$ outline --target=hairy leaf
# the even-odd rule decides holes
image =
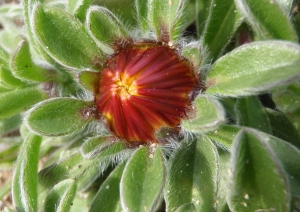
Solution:
[[[125,163],[121,163],[123,164],[119,164],[103,183],[99,189],[93,200],[89,211],[91,212],[106,211],[112,211],[119,212],[123,211],[120,201],[120,189],[119,187],[121,179],[125,165]]]
[[[153,154],[148,152],[146,147],[140,147],[133,155],[127,163],[121,179],[120,187],[121,203],[124,210],[127,211],[137,212],[144,211],[154,211],[160,202],[164,185],[165,177],[165,163],[161,151],[158,147]]]
[[[236,4],[240,11],[247,19],[253,28],[256,34],[263,39],[279,39],[293,41],[298,41],[297,36],[289,18],[289,16],[280,5],[277,0],[235,0]]]
[[[243,129],[237,136],[233,147],[230,167],[231,169],[230,189],[228,192],[228,202],[229,206],[232,211],[245,211],[266,210],[289,211],[290,203],[290,193],[289,184],[284,169],[276,156],[264,139],[253,130]]]
[[[217,180],[219,164],[218,154],[216,148],[207,137],[201,136],[193,141],[182,143],[180,147],[173,153],[169,162],[168,173],[165,191],[165,196],[167,211],[183,211],[179,208],[191,207],[185,205],[192,203],[197,211],[215,211],[214,201],[215,202],[217,187]]]
[[[12,193],[13,201],[15,206],[18,211],[30,211],[34,212],[38,211],[37,204],[37,199],[38,195],[37,190],[37,182],[38,162],[38,158],[40,145],[42,138],[36,135],[29,133],[24,142],[21,148],[21,153],[18,158],[16,166],[14,173],[12,185]]]
[[[243,96],[265,92],[273,87],[289,83],[294,80],[297,80],[300,76],[300,72],[299,68],[300,62],[300,49],[298,45],[289,42],[279,41],[266,41],[264,42],[254,42],[250,44],[246,44],[234,50],[230,53],[220,58],[208,73],[207,78],[207,84],[208,88],[206,93],[224,96]]]
[[[225,0],[227,1],[219,0],[213,0],[210,6],[210,10],[203,34],[203,41],[204,45],[208,46],[209,54],[213,61],[217,60],[220,55],[227,44],[230,40],[237,27],[241,24],[242,20],[241,15],[237,11],[234,0]]]
[[[44,135],[51,136],[66,135],[80,129],[91,120],[89,109],[91,105],[87,102],[80,100],[72,98],[52,98],[52,99],[44,101],[36,106],[29,112],[25,118],[25,121],[29,128],[39,134]]]
[[[51,71],[40,67],[34,63],[31,57],[29,46],[28,42],[26,40],[22,40],[22,41],[18,46],[11,60],[11,68],[14,75],[15,76],[21,79],[26,80],[38,82],[44,82],[49,80],[54,73],[49,72]]]
[[[271,128],[270,123],[268,117],[261,104],[258,98],[256,97],[244,97],[246,98],[241,98],[237,99],[235,107],[235,111],[237,116],[237,121],[238,125],[243,126],[254,128],[269,134],[271,133]]]
[[[72,202],[76,194],[76,181],[71,179],[69,179],[62,181],[53,187],[49,192],[45,200],[44,209],[45,212],[66,212],[70,211],[72,204]]]
[[[0,118],[5,118],[17,114],[21,112],[29,109],[32,105],[45,99],[46,95],[39,89],[35,87],[28,87],[30,88],[25,88],[18,90],[16,90],[9,92],[0,95]]]
[[[225,119],[225,113],[223,108],[221,104],[215,99],[211,97],[207,96],[200,96],[195,99],[193,109],[195,113],[189,120],[185,120],[182,122],[182,126],[186,129],[193,132],[202,132],[212,130],[221,124],[224,123]]]
[[[128,42],[130,39],[127,31],[123,25],[114,14],[104,7],[103,7],[94,6],[90,7],[87,13],[87,27],[94,38],[95,40],[113,48],[118,48],[119,41],[120,42]]]
[[[90,36],[82,23],[64,11],[60,9],[52,7],[48,7],[40,5],[35,8],[34,15],[33,26],[34,32],[46,52],[64,66],[76,69],[82,69],[96,67],[103,64],[104,55]]]

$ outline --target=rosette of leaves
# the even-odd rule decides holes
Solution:
[[[14,169],[13,179],[3,186],[0,192],[1,198],[11,191],[14,207],[5,211],[210,211],[291,211],[299,206],[300,192],[300,137],[298,132],[299,106],[300,48],[298,44],[298,14],[295,9],[297,2],[278,0],[268,1],[262,0],[196,1],[174,0],[145,0],[125,1],[121,3],[82,1],[36,1],[23,0],[21,5],[3,5],[0,9],[2,29],[0,35],[0,114],[1,148],[0,159],[1,169]],[[26,27],[20,24],[17,19],[23,20]]]

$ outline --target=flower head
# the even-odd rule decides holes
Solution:
[[[157,142],[154,133],[162,127],[177,128],[181,120],[187,117],[187,111],[192,102],[191,94],[198,86],[198,80],[192,67],[187,60],[179,56],[176,51],[168,46],[155,43],[138,43],[134,45],[124,49],[107,60],[106,67],[102,70],[101,75],[99,94],[96,97],[96,103],[98,111],[104,116],[112,133],[118,137],[124,139],[129,142],[137,142],[142,143],[153,142]]]

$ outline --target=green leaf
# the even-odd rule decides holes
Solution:
[[[28,87],[30,88],[25,88],[18,90],[16,90],[9,92],[0,95],[0,118],[5,118],[19,113],[23,111],[27,110],[34,104],[41,101],[46,98],[46,95],[39,89],[35,87]]]
[[[22,122],[20,114],[18,114],[16,115],[6,119],[1,120],[0,123],[0,135],[6,134],[18,129],[20,126]]]
[[[279,39],[293,41],[297,42],[297,36],[295,31],[292,25],[288,14],[281,7],[277,0],[235,0],[237,6],[242,14],[246,17],[248,21],[251,25],[256,33],[263,39]]]
[[[201,68],[207,61],[206,60],[206,49],[201,46],[200,42],[193,42],[186,45],[184,46],[182,50],[181,54],[189,60],[191,61],[194,66],[196,70]]]
[[[117,148],[125,148],[125,144],[122,140],[122,142],[116,142],[116,140],[114,137],[110,136],[105,136],[102,135],[98,136],[87,139],[81,147],[81,152],[84,157],[84,158],[89,159],[96,157],[100,154],[99,153],[106,149],[111,147],[113,145]]]
[[[133,155],[127,163],[121,180],[120,187],[121,203],[123,208],[127,211],[137,212],[144,211],[155,211],[155,210],[160,202],[164,185],[165,177],[165,162],[160,149],[157,147],[154,153],[148,153],[147,148],[143,146],[138,149]]]
[[[230,153],[222,148],[217,148],[219,157],[219,171],[218,182],[217,199],[216,197],[217,212],[231,212],[228,207],[226,196],[228,189],[228,164],[230,157]]]
[[[201,132],[209,131],[214,129],[218,126],[225,122],[225,112],[222,106],[218,101],[218,100],[212,97],[206,96],[200,96],[195,99],[193,108],[195,112],[195,115],[188,120],[183,120],[182,122],[182,126],[186,129],[190,131],[198,133]]]
[[[91,103],[80,100],[73,98],[52,98],[52,99],[44,101],[33,108],[28,113],[25,118],[25,122],[31,130],[37,133],[42,135],[53,136],[66,135],[81,129],[90,121],[92,117],[92,112]]]
[[[206,92],[208,94],[212,94],[222,96],[242,96],[260,93],[264,92],[276,86],[286,84],[298,79],[300,75],[299,67],[300,63],[300,49],[298,45],[289,42],[279,41],[267,41],[263,42],[254,42],[250,44],[246,44],[236,49],[230,53],[220,58],[208,73],[207,78],[207,84],[208,88]]]
[[[197,211],[195,205],[192,203],[187,203],[183,205],[182,205],[176,209],[176,212],[195,212]]]
[[[79,73],[79,79],[80,83],[84,86],[84,88],[94,93],[98,93],[99,91],[99,86],[101,74],[100,76],[99,72],[83,71]]]
[[[0,65],[1,63],[4,67],[8,68],[9,66],[8,62],[9,60],[9,54],[0,44]]]
[[[120,212],[123,211],[120,201],[120,189],[119,187],[121,179],[125,165],[125,163],[122,163],[117,166],[114,170],[102,184],[94,198],[92,202],[90,207],[89,212],[108,211]]]
[[[83,22],[84,22],[86,17],[86,13],[89,7],[93,2],[93,0],[69,0],[68,3],[68,12],[76,17]]]
[[[296,82],[294,83],[283,89],[283,88],[276,89],[273,93],[272,91],[272,99],[275,103],[277,108],[283,112],[290,113],[291,113],[300,108],[300,83],[298,82]]]
[[[180,36],[181,31],[181,26],[184,20],[183,17],[184,8],[186,7],[188,1],[182,0],[165,1],[157,0],[150,0],[149,5],[148,16],[151,26],[155,32],[159,40],[163,42],[176,41]]]
[[[241,98],[237,99],[235,107],[235,111],[237,116],[237,124],[241,126],[244,126],[254,128],[259,130],[263,132],[271,134],[271,128],[269,120],[267,115],[265,111],[258,98],[254,96],[253,97],[249,97]]]
[[[148,4],[151,2],[147,0],[135,0],[135,4],[137,15],[138,22],[141,30],[144,36],[148,31],[149,33],[150,29],[150,28],[148,20]]]
[[[99,176],[112,162],[117,162],[121,159],[126,160],[129,154],[123,151],[125,146],[125,144],[116,143],[100,152],[95,158],[87,159],[83,157],[80,151],[76,151],[70,154],[66,155],[67,152],[63,152],[60,154],[65,156],[61,158],[57,161],[44,169],[39,173],[39,182],[41,186],[41,190],[44,190],[46,188],[52,187],[61,181],[65,179],[76,179],[77,183],[78,190],[84,190],[88,188]]]
[[[45,200],[44,209],[45,212],[66,212],[70,211],[72,204],[72,202],[76,194],[76,190],[77,186],[76,185],[76,181],[72,179],[68,179],[63,181],[53,187],[48,194]]]
[[[62,10],[57,8],[42,6],[40,5],[35,8],[34,15],[33,26],[34,32],[46,52],[52,57],[65,66],[77,69],[86,69],[102,65],[104,59],[104,55],[90,36],[81,22]]]
[[[96,6],[91,6],[87,13],[87,27],[92,35],[95,39],[95,40],[100,42],[110,47],[115,49],[120,48],[119,45],[120,42],[125,42],[125,43],[130,41],[130,39],[127,31],[123,25],[116,16],[107,9],[102,7]]]
[[[34,8],[37,4],[42,3],[45,1],[43,0],[24,0],[22,1],[23,5],[24,15],[26,28],[29,35],[30,41],[33,45],[36,49],[38,45],[33,32],[32,27],[32,13]]]
[[[296,82],[292,84],[285,88],[279,88],[275,90],[272,94],[272,98],[273,100],[276,104],[276,108],[283,112],[287,114],[289,119],[293,122],[297,129],[299,133],[300,131],[300,86],[299,82]]]
[[[168,173],[165,191],[165,198],[167,211],[177,211],[178,208],[188,206],[182,206],[188,203],[192,203],[195,207],[197,211],[215,211],[215,196],[217,189],[217,181],[219,164],[218,154],[216,148],[206,136],[201,136],[193,141],[191,141],[182,143],[180,147],[174,152],[169,161]]]
[[[293,124],[285,114],[281,112],[269,109],[266,109],[266,112],[270,121],[271,126],[273,135],[286,141],[292,144],[300,149],[300,136],[297,130]]]
[[[136,9],[134,6],[134,0],[121,0],[123,1],[115,0],[101,0],[101,4],[99,1],[98,5],[102,5],[101,6],[106,8],[111,11],[115,12],[115,13],[120,15],[120,18],[122,18],[122,20],[126,20],[127,25],[136,26],[137,24],[137,20],[135,15]]]
[[[229,0],[225,1],[221,0],[213,0],[210,6],[210,10],[208,18],[206,21],[205,28],[203,34],[203,41],[204,45],[208,47],[208,50],[211,58],[215,61],[219,57],[223,50],[230,40],[238,26],[242,23],[242,19],[241,15],[237,12],[234,0]]]
[[[296,148],[290,144],[280,139],[270,135],[263,133],[259,133],[272,149],[280,161],[288,175],[289,179],[290,186],[291,192],[293,197],[300,198],[300,162],[299,164],[300,158],[300,153],[299,149]]]
[[[24,87],[28,84],[21,81],[21,80],[14,77],[10,70],[2,66],[2,68],[0,65],[0,84],[5,87],[10,88],[17,88]]]
[[[197,16],[196,22],[198,38],[200,38],[202,34],[203,36],[205,25],[207,24],[205,24],[208,18],[210,10],[210,7],[213,0],[196,0],[196,4]]]
[[[12,196],[14,205],[18,211],[30,211],[34,212],[38,211],[37,204],[37,196],[38,198],[37,189],[37,182],[38,162],[38,158],[40,145],[42,138],[34,134],[30,133],[26,138],[21,148],[20,154],[18,158],[16,166],[13,177],[12,186]]]
[[[26,40],[22,40],[22,41],[18,46],[12,58],[10,63],[12,71],[14,75],[15,76],[23,80],[25,80],[37,82],[44,82],[48,81],[52,78],[51,75],[55,74],[49,70],[47,70],[36,65],[33,61],[31,57],[29,46],[28,42]]]
[[[229,150],[230,149],[235,138],[240,129],[240,128],[235,126],[229,125],[222,125],[222,126],[215,130],[207,133],[206,134],[212,141],[216,142],[216,144]]]
[[[290,203],[290,191],[288,181],[283,168],[280,162],[264,139],[252,130],[248,129],[245,129],[240,131],[240,132],[236,138],[232,151],[232,156],[230,165],[231,169],[230,189],[228,193],[228,202],[229,206],[232,211],[249,211],[266,210],[289,211]]]

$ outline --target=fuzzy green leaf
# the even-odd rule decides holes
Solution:
[[[76,179],[77,183],[78,190],[85,190],[99,177],[100,173],[104,171],[112,162],[116,162],[119,156],[120,157],[125,160],[128,155],[123,152],[125,144],[116,143],[107,148],[100,152],[96,157],[89,159],[84,158],[79,150],[71,154],[67,155],[51,165],[42,170],[39,174],[39,181],[43,189],[51,187],[65,179]]]
[[[151,25],[157,36],[159,40],[164,42],[175,41],[179,38],[181,32],[180,30],[184,20],[183,17],[183,12],[188,2],[184,0],[175,0],[169,1],[153,0],[149,2],[148,19],[149,17]]]
[[[276,137],[271,136],[267,134],[261,133],[261,135],[263,138],[273,150],[276,155],[282,164],[284,168],[288,175],[289,179],[290,187],[292,195],[293,196],[299,199],[300,197],[300,153],[299,149],[296,148],[290,144]]]
[[[239,127],[228,125],[223,125],[214,131],[210,132],[209,132],[206,134],[208,137],[219,145],[228,149],[231,149],[232,144],[236,136],[240,129]]]
[[[121,203],[123,208],[127,211],[137,212],[146,211],[155,211],[155,210],[160,202],[164,185],[165,177],[165,162],[161,151],[158,147],[153,154],[148,152],[146,147],[140,147],[133,155],[126,165],[121,181],[120,185],[120,189]]]
[[[225,122],[225,113],[223,108],[221,104],[215,98],[207,96],[200,96],[195,99],[194,104],[195,115],[188,120],[184,120],[181,125],[186,129],[193,132],[202,132],[212,130],[216,128],[218,126]]]
[[[208,17],[203,34],[203,41],[204,45],[208,46],[208,50],[211,58],[214,60],[218,59],[223,50],[230,40],[233,34],[237,27],[241,24],[242,20],[241,15],[237,12],[234,0],[225,0],[227,1],[219,0],[213,0],[211,3],[209,16]]]
[[[77,186],[76,185],[76,181],[71,179],[69,179],[62,181],[53,187],[49,192],[45,200],[44,209],[45,212],[66,212],[70,211],[72,204],[72,202],[76,194],[76,190]]]
[[[269,109],[266,109],[266,113],[270,122],[272,130],[272,134],[277,137],[282,139],[294,145],[300,149],[300,136],[295,127],[293,124],[284,113],[277,111]]]
[[[26,88],[5,93],[1,95],[0,96],[0,118],[5,118],[17,114],[21,112],[29,109],[32,105],[45,99],[47,97],[46,96],[42,91],[37,88],[33,87]]]
[[[69,0],[68,3],[68,12],[76,17],[83,22],[84,22],[86,17],[86,13],[89,7],[93,2],[93,0]]]
[[[270,123],[268,117],[261,104],[258,98],[256,97],[244,97],[246,98],[241,98],[237,99],[235,107],[235,111],[237,116],[237,121],[238,125],[243,126],[254,128],[259,130],[263,132],[271,134],[271,128]]]
[[[196,5],[197,17],[196,22],[198,38],[200,38],[202,34],[203,36],[204,29],[206,24],[205,24],[208,18],[210,10],[211,2],[214,0],[196,0]]]
[[[187,203],[183,205],[182,205],[176,209],[176,212],[195,212],[197,211],[195,205],[192,203]]]
[[[289,211],[290,203],[290,193],[288,181],[284,169],[276,156],[264,139],[252,130],[246,129],[241,131],[236,138],[232,152],[231,165],[230,163],[231,170],[230,189],[228,193],[228,202],[229,206],[232,211],[249,211],[266,210]]]
[[[84,88],[94,93],[100,92],[99,91],[99,85],[101,74],[100,76],[99,72],[83,71],[79,73],[79,79],[80,83],[84,86]]]
[[[29,34],[30,41],[35,47],[37,46],[37,42],[34,38],[34,35],[32,29],[32,22],[31,20],[32,16],[31,17],[34,8],[36,5],[44,2],[44,0],[24,0],[22,1],[23,5],[24,15],[26,27]]]
[[[148,32],[150,31],[150,29],[148,19],[148,7],[149,1],[147,0],[135,0],[135,5],[137,12],[138,23],[139,23],[141,30],[144,35]]]
[[[0,64],[5,67],[8,68],[9,66],[9,62],[8,64],[9,59],[9,55],[7,51],[0,45]]]
[[[36,65],[32,60],[31,56],[28,42],[26,40],[22,40],[22,41],[18,46],[12,58],[10,63],[12,71],[14,75],[15,76],[21,79],[26,80],[38,82],[44,82],[49,81],[50,78],[51,80],[51,75],[49,69],[48,71]]]
[[[72,98],[52,98],[52,99],[44,101],[36,106],[32,109],[30,111],[25,118],[25,122],[31,130],[38,134],[50,136],[66,135],[78,130],[82,129],[91,119],[90,113],[91,107],[91,103],[76,99]]]
[[[115,147],[116,148],[125,148],[125,146],[124,142],[120,142],[117,144],[114,137],[110,136],[97,136],[95,137],[89,138],[89,139],[85,141],[85,142],[81,147],[81,152],[84,157],[84,158],[89,159],[96,157],[100,154],[99,153],[107,148],[110,148],[113,144]]]
[[[168,173],[165,191],[165,196],[167,211],[175,211],[179,208],[188,203],[192,203],[195,207],[197,211],[214,211],[215,197],[217,189],[218,165],[219,162],[216,148],[208,138],[204,136],[201,136],[193,141],[185,142],[174,152],[169,161]]]
[[[120,201],[120,189],[119,187],[124,168],[125,167],[125,163],[121,163],[123,164],[118,165],[114,170],[108,177],[101,185],[91,204],[89,212],[108,211],[120,212],[123,211]]]
[[[5,93],[12,91],[13,90],[4,86],[0,85],[0,96]]]
[[[280,110],[287,113],[291,113],[295,111],[296,109],[300,108],[300,84],[299,82],[295,82],[284,89],[282,88],[280,88],[276,90],[272,93],[272,98],[275,103],[276,103],[276,107]]]
[[[297,80],[300,76],[300,72],[299,68],[300,62],[300,47],[297,45],[289,42],[279,41],[267,41],[263,42],[255,42],[241,46],[230,53],[220,58],[208,73],[207,78],[207,84],[208,88],[206,93],[224,96],[242,96],[260,93],[264,92],[276,86],[289,83],[294,80]]]
[[[183,47],[181,54],[189,60],[190,60],[196,69],[198,69],[204,65],[206,58],[206,51],[199,42],[193,42],[195,43],[191,43]]]
[[[292,25],[288,14],[281,7],[277,0],[235,0],[237,7],[240,11],[247,19],[253,28],[256,34],[263,39],[279,39],[293,41],[298,41],[297,36],[295,31]]]
[[[40,144],[42,139],[38,136],[30,133],[26,138],[21,148],[20,154],[17,161],[16,167],[14,173],[12,185],[12,193],[13,201],[15,206],[18,211],[30,211],[34,212],[38,211],[37,204],[37,199],[38,195],[37,190],[37,181],[38,163],[38,159]]]
[[[221,147],[222,148],[217,148],[219,157],[219,171],[218,182],[217,199],[216,197],[217,212],[231,212],[228,207],[227,201],[226,199],[226,195],[228,191],[228,183],[229,179],[228,174],[228,163],[230,159],[230,153],[226,150]]]
[[[102,65],[104,59],[104,55],[90,36],[81,22],[62,10],[57,8],[38,5],[35,10],[34,15],[33,26],[34,32],[46,52],[52,57],[65,66],[77,69],[86,69]]]
[[[123,25],[114,14],[109,11],[108,9],[101,7],[95,6],[91,6],[87,13],[87,27],[92,35],[95,39],[95,40],[113,48],[118,48],[119,41],[120,42],[124,42],[128,41],[129,37],[127,31]]]
[[[0,84],[5,87],[10,88],[17,88],[24,87],[28,84],[26,83],[21,81],[21,80],[14,77],[11,71],[3,66],[0,65]]]

